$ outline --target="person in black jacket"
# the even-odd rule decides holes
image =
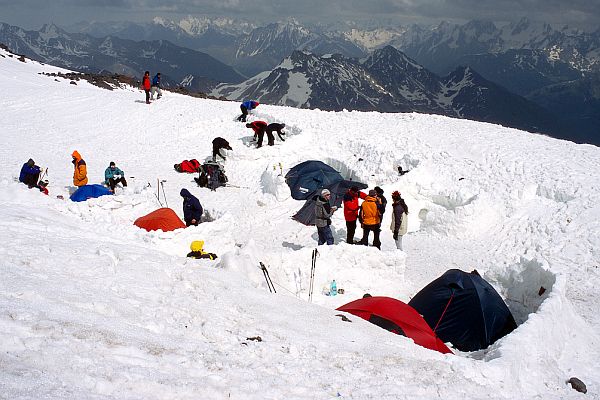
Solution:
[[[220,156],[225,162],[225,156],[222,155],[220,151],[221,149],[232,150],[231,146],[227,140],[221,137],[216,137],[212,142],[213,147],[212,156],[214,162],[218,161],[217,160],[217,155]]]
[[[381,187],[377,186],[374,189],[377,194],[378,199],[380,200],[380,204],[378,207],[381,217],[381,219],[383,219],[383,215],[385,212],[386,207],[387,203],[387,199],[383,196],[384,192],[384,191]]]
[[[187,226],[193,225],[196,226],[201,222],[201,218],[203,213],[203,209],[201,205],[199,200],[194,196],[186,189],[181,189],[180,194],[183,199],[183,206],[184,220]]]

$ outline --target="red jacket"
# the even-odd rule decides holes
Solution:
[[[351,222],[356,220],[358,216],[359,204],[358,199],[365,199],[366,195],[365,193],[359,191],[358,195],[354,195],[349,189],[344,196],[343,200],[344,212],[344,216],[345,220]]]
[[[145,90],[149,90],[151,89],[151,85],[150,78],[149,76],[144,75],[142,85]]]
[[[253,132],[258,133],[267,126],[267,123],[264,121],[260,121],[254,121],[249,124],[251,125],[250,127],[255,131]]]

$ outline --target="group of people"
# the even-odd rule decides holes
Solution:
[[[286,134],[282,131],[286,124],[280,123],[273,123],[267,124],[267,122],[261,120],[257,120],[250,123],[246,123],[246,127],[253,129],[254,133],[254,138],[257,142],[257,148],[262,147],[263,139],[266,132],[268,140],[268,146],[273,146],[275,140],[273,132],[277,133],[280,140],[285,141],[284,137],[282,136]]]
[[[48,195],[48,181],[41,176],[42,168],[35,164],[34,159],[30,159],[22,166],[19,177],[19,181],[25,184],[30,188],[36,188]],[[88,184],[87,169],[87,164],[79,152],[76,150],[71,153],[72,159],[72,163],[74,167],[73,178],[73,183],[75,187],[80,187]],[[114,193],[116,185],[120,183],[125,187],[127,186],[124,172],[116,166],[115,162],[111,161],[105,171],[105,179],[104,184],[108,187],[110,191]]]
[[[257,148],[262,147],[265,132],[268,139],[268,145],[273,147],[275,139],[273,133],[275,131],[281,141],[286,141],[282,136],[286,134],[282,131],[285,127],[285,123],[269,123],[261,120],[257,120],[246,124],[246,128],[251,128],[254,132],[254,140],[257,141]],[[242,114],[236,119],[241,122],[246,122],[249,111],[254,109],[259,106],[259,102],[252,100],[248,100],[241,103],[240,107]]]
[[[381,249],[380,233],[383,216],[386,210],[387,200],[381,187],[377,186],[366,194],[355,187],[351,187],[343,196],[344,217],[347,231],[346,243],[353,244],[368,245],[370,232],[373,232],[373,246]],[[330,190],[322,189],[315,202],[315,223],[318,235],[318,244],[334,245],[334,240],[331,228],[331,218],[338,207],[330,204],[331,194]],[[408,207],[398,191],[393,191],[392,196],[393,204],[392,220],[390,227],[397,249],[402,250],[402,237],[407,231],[407,221]],[[361,241],[355,242],[354,237],[357,225],[358,220],[363,230],[363,235]],[[362,200],[361,206],[358,201]]]
[[[145,92],[146,100],[146,104],[150,104],[150,100],[154,100],[154,95],[157,94],[157,99],[160,99],[162,96],[161,83],[161,73],[159,72],[153,77],[155,78],[150,79],[150,72],[146,70],[142,80],[142,88]]]

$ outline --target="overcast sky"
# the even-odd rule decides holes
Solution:
[[[532,20],[547,22],[558,28],[566,24],[592,31],[600,28],[600,0],[181,0],[174,2],[155,0],[0,0],[0,21],[30,29],[37,29],[44,23],[52,22],[64,27],[82,21],[128,21],[143,22],[159,16],[175,19],[189,15],[219,15],[256,20],[258,23],[282,20],[292,16],[301,21],[326,22],[357,19],[366,20],[391,19],[399,24],[417,22],[436,23],[442,20],[461,22],[471,19],[485,19],[495,21],[511,21],[526,16]]]

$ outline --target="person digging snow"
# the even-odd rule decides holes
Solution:
[[[250,100],[246,101],[244,101],[240,106],[240,107],[242,114],[239,116],[237,120],[242,122],[246,122],[246,118],[248,114],[249,111],[254,109],[259,106],[259,102]]]
[[[197,226],[201,222],[201,218],[203,213],[203,209],[199,200],[188,191],[187,189],[183,188],[180,192],[181,197],[183,197],[183,205],[184,221],[188,227],[192,225]]]

